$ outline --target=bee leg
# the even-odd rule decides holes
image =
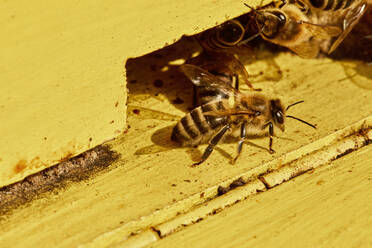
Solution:
[[[239,90],[239,79],[238,75],[235,74],[234,76],[235,78],[235,89]]]
[[[193,108],[196,108],[197,106],[197,88],[196,87],[198,86],[193,85]]]
[[[236,60],[237,65],[234,67],[237,72],[237,74],[234,74],[234,75],[236,79],[236,89],[239,89],[239,83],[238,81],[239,75],[241,76],[243,80],[250,89],[254,91],[260,91],[263,89],[257,88],[257,89],[253,87],[252,83],[249,80],[249,75],[244,66],[239,60]]]
[[[282,2],[279,6],[279,8],[281,8],[288,3],[287,2],[286,0],[282,0],[281,2]]]
[[[243,122],[241,126],[240,141],[239,139],[238,148],[237,156],[233,159],[232,164],[234,164],[238,158],[242,150],[243,145],[246,135],[246,122]]]
[[[269,144],[269,154],[270,152],[272,154],[276,152],[272,149],[273,140],[274,132],[273,125],[270,121],[267,125],[269,126],[269,139],[270,137]]]
[[[209,141],[209,145],[208,146],[204,152],[202,156],[202,159],[198,162],[193,164],[193,166],[196,166],[204,162],[209,156],[212,152],[214,148],[224,135],[229,128],[230,130],[230,126],[231,125],[227,124]]]

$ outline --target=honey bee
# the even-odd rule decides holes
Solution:
[[[237,89],[239,89],[240,82],[242,82],[248,86],[251,90],[255,90],[259,91],[261,89],[255,89],[250,82],[248,78],[249,76],[247,71],[242,63],[233,55],[229,53],[220,52],[204,50],[199,56],[190,59],[185,62],[188,64],[192,64],[198,66],[207,71],[226,83]],[[199,106],[214,100],[219,100],[227,96],[224,93],[213,87],[203,86],[196,86],[194,83],[194,107]],[[182,65],[180,68],[182,72],[184,72],[187,77],[187,72],[183,71]]]
[[[183,146],[196,146],[208,142],[209,144],[202,156],[201,160],[193,165],[198,165],[204,162],[208,158],[219,141],[225,136],[240,130],[240,139],[238,143],[238,152],[232,163],[234,163],[241,153],[244,141],[247,136],[269,134],[269,152],[273,154],[272,144],[273,146],[274,126],[284,131],[286,118],[291,118],[297,120],[315,128],[315,126],[294,116],[286,115],[286,111],[292,106],[301,102],[294,103],[285,108],[279,99],[270,99],[256,92],[246,93],[242,93],[230,85],[208,72],[194,65],[184,64],[181,68],[189,78],[196,86],[203,87],[209,87],[224,96],[220,99],[213,101],[207,103],[194,109],[188,113],[177,123],[172,132],[171,139],[179,143]]]
[[[299,6],[302,6],[307,5],[312,7],[310,8],[312,8],[324,11],[335,11],[349,8],[356,4],[358,5],[367,3],[363,0],[302,0],[305,1],[299,0],[293,0],[293,2],[297,2]]]
[[[303,6],[302,10],[313,17],[314,21],[317,21],[318,24],[328,24],[340,26],[342,32],[331,45],[328,51],[329,54],[333,52],[340,44],[346,37],[353,28],[355,26],[366,11],[367,7],[367,2],[364,0],[304,0],[307,2],[301,2],[301,0],[294,0],[298,6]]]
[[[280,8],[271,8],[259,10],[256,10],[245,3],[247,7],[251,8],[257,18],[255,18],[260,34],[262,38],[271,42],[288,48],[303,58],[313,58],[318,55],[320,48],[320,41],[323,39],[328,39],[340,35],[342,31],[339,27],[331,25],[326,25],[313,23],[307,14],[298,7],[298,5],[289,3]]]

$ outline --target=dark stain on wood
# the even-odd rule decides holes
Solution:
[[[17,174],[22,172],[23,171],[27,168],[27,161],[25,160],[21,160],[15,165],[14,169],[14,173]]]
[[[159,79],[156,79],[153,83],[154,86],[158,88],[159,88],[163,87],[164,83],[163,80]]]
[[[74,155],[74,153],[70,151],[67,151],[65,155],[61,158],[59,162],[63,162],[68,160],[72,158]]]
[[[0,188],[0,217],[0,221],[6,218],[1,218],[3,216],[10,213],[15,209],[37,198],[45,197],[44,193],[55,193],[74,182],[78,182],[89,179],[101,171],[109,169],[110,165],[121,156],[117,153],[112,151],[108,145],[100,145],[77,156],[67,161],[64,161],[60,163],[27,177],[22,181]],[[37,157],[28,164],[26,160],[22,160],[16,165],[14,170],[19,173],[24,169],[26,165],[30,166],[34,166],[31,162],[38,164],[41,160]],[[71,156],[69,152],[64,158],[65,159]]]
[[[225,194],[231,190],[232,190],[238,187],[244,186],[247,182],[246,180],[245,180],[241,177],[239,177],[239,178],[235,180],[227,187],[219,186],[217,190],[217,195],[220,196],[224,194]]]

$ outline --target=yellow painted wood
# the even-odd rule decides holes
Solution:
[[[243,200],[249,196],[257,192],[263,192],[283,182],[293,178],[305,172],[326,164],[336,159],[334,156],[338,153],[334,151],[338,149],[339,155],[341,154],[346,154],[351,150],[355,150],[365,145],[366,138],[372,141],[372,129],[362,137],[358,135],[353,135],[337,142],[330,147],[317,151],[295,160],[293,162],[281,166],[273,172],[268,172],[260,176],[259,179],[249,181],[249,178],[247,184],[240,187],[229,192],[225,195],[216,198],[192,210],[173,219],[154,227],[162,238],[171,234],[185,227],[198,222],[209,216],[221,211],[239,201]],[[240,175],[243,179],[245,175]]]
[[[247,178],[253,177],[265,172],[269,169],[275,170],[313,152],[330,147],[360,129],[363,122],[365,128],[371,127],[372,103],[372,91],[360,88],[349,80],[338,80],[345,78],[343,67],[337,62],[328,59],[304,60],[287,53],[278,54],[272,59],[284,73],[281,80],[254,84],[263,88],[265,92],[279,95],[287,104],[302,99],[306,102],[295,107],[291,113],[317,125],[319,129],[315,130],[294,121],[288,121],[285,132],[274,140],[274,148],[278,153],[271,155],[263,148],[247,144],[240,160],[234,165],[229,164],[229,160],[235,153],[236,143],[221,144],[206,163],[196,168],[190,166],[194,160],[198,159],[205,145],[198,149],[178,148],[161,146],[169,143],[169,131],[189,104],[186,100],[184,105],[173,104],[172,100],[181,92],[187,82],[178,75],[172,82],[169,74],[163,74],[158,71],[152,72],[150,64],[161,65],[174,58],[179,50],[184,52],[186,44],[180,43],[169,49],[174,52],[162,57],[150,55],[133,61],[127,65],[129,78],[138,78],[138,84],[130,84],[129,88],[132,93],[129,98],[129,121],[130,128],[127,134],[110,143],[114,150],[121,154],[121,159],[113,165],[111,170],[100,174],[86,182],[74,183],[55,194],[47,194],[27,205],[19,208],[2,218],[0,230],[0,245],[18,247],[51,245],[61,247],[81,246],[88,247],[119,245],[148,230],[188,212],[216,197],[218,185],[226,186],[240,176]],[[255,144],[266,147],[268,142],[267,138],[251,140]],[[155,88],[152,83],[156,79],[164,80],[164,88]],[[333,155],[342,154],[342,150],[333,149]],[[139,114],[132,113],[136,107],[140,110]],[[248,68],[253,68],[255,63],[251,63]],[[259,60],[260,67],[263,61]]]
[[[141,234],[133,236],[134,237],[130,238],[129,239],[114,246],[110,246],[113,247],[124,247],[131,248],[142,247],[152,243],[158,240],[159,238],[157,234],[154,231],[150,230],[146,230],[148,231],[141,232]],[[103,243],[102,245],[105,246],[107,245]]]
[[[158,231],[162,237],[169,235],[176,231],[184,226],[189,225],[196,223],[206,217],[216,212],[221,211],[226,207],[233,204],[238,201],[242,200],[247,197],[259,191],[263,191],[266,189],[264,184],[259,180],[254,180],[247,185],[222,197],[219,197],[212,201],[199,207],[198,208],[187,213],[170,221],[166,222],[154,227],[154,229]]]
[[[288,120],[285,133],[276,133],[274,148],[277,153],[272,155],[267,152],[268,138],[259,138],[247,143],[240,158],[234,166],[229,163],[236,151],[236,142],[220,144],[205,164],[195,168],[189,166],[199,158],[205,146],[196,149],[188,148],[177,148],[170,145],[169,138],[170,132],[175,123],[187,110],[191,103],[190,84],[176,69],[171,62],[186,58],[197,50],[191,41],[182,41],[159,52],[128,61],[126,68],[129,82],[128,117],[129,131],[108,144],[116,151],[121,154],[121,158],[107,170],[85,181],[72,183],[54,193],[45,194],[26,205],[15,209],[0,219],[0,247],[25,247],[30,246],[47,247],[107,247],[131,245],[139,247],[154,242],[157,238],[152,228],[166,227],[170,234],[174,226],[183,225],[178,220],[189,214],[194,218],[193,211],[199,209],[204,216],[209,214],[209,209],[200,207],[217,203],[224,208],[233,202],[251,194],[249,188],[239,188],[220,198],[216,196],[219,185],[226,186],[238,178],[253,179],[269,170],[274,172],[312,154],[329,150],[330,154],[316,166],[329,162],[332,158],[345,152],[345,144],[341,141],[349,141],[347,137],[356,137],[361,128],[372,128],[372,92],[353,83],[340,62],[329,59],[304,60],[285,52],[273,54],[264,51],[254,61],[248,58],[244,59],[251,76],[263,71],[265,75],[273,75],[269,80],[252,76],[253,85],[262,88],[264,94],[280,97],[286,105],[302,99],[306,102],[291,109],[291,114],[318,125],[316,131],[294,120]],[[216,19],[224,21],[228,6],[218,1],[208,5],[216,13],[217,19],[205,17],[205,8],[191,3],[168,15],[190,14],[188,21],[195,23],[201,20],[198,13],[204,12],[203,26],[186,25],[178,32],[191,33],[213,24]],[[163,88],[154,86],[154,80],[163,80]],[[170,5],[162,5],[158,2],[150,6],[167,9]],[[184,100],[184,104],[172,103],[178,96]],[[121,21],[119,17],[116,31],[120,33]],[[163,24],[166,31],[175,22]],[[231,14],[238,6],[241,2],[232,5]],[[153,17],[155,25],[159,26],[158,19]],[[146,9],[145,14],[156,14]],[[168,226],[173,220],[178,225]],[[195,13],[186,9],[195,7]],[[156,47],[144,48],[148,52]],[[288,179],[286,174],[279,181]],[[353,144],[359,144],[358,137]],[[135,48],[139,44],[130,43]],[[182,4],[174,2],[171,6]],[[164,30],[164,41],[167,35]],[[369,83],[368,77],[364,82]]]
[[[2,1],[0,8],[0,51],[1,55],[0,66],[0,117],[1,121],[0,134],[0,187],[22,179],[29,175],[82,152],[117,136],[124,131],[126,118],[125,60],[131,57],[138,56],[160,48],[177,40],[184,34],[190,34],[214,26],[218,22],[223,22],[229,16],[236,16],[247,10],[240,1],[228,1],[178,2],[166,0],[154,2],[144,1],[81,1],[69,0],[61,2],[15,0],[17,1]],[[206,10],[214,15],[205,15]]]
[[[371,187],[372,179],[372,146],[367,146],[338,160],[327,166],[301,176],[291,181],[263,193],[251,197],[221,212],[168,237],[151,244],[149,247],[255,247],[372,247],[371,231],[372,227]]]

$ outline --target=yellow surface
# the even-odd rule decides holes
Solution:
[[[131,57],[138,56],[160,48],[173,42],[184,34],[193,33],[214,25],[216,21],[223,22],[227,15],[238,15],[247,9],[238,1],[206,1],[196,4],[190,1],[182,2],[165,0],[154,2],[144,1],[81,1],[69,0],[61,2],[36,0],[34,2],[18,0],[14,1],[2,1],[0,8],[0,57],[0,117],[1,121],[0,134],[0,187],[15,182],[29,175],[82,152],[117,136],[124,131],[126,118],[125,60]],[[215,15],[205,15],[206,9]]]
[[[313,172],[301,176],[269,191],[251,197],[201,222],[188,227],[181,231],[154,243],[149,246],[154,248],[167,247],[314,247],[372,247],[371,231],[372,225],[372,198],[371,194],[372,174],[372,145],[363,148]]]
[[[186,230],[216,212],[222,211],[218,218],[231,206],[246,198],[263,197],[268,193],[275,200],[282,198],[280,188],[292,183],[287,183],[266,191],[258,177],[262,177],[273,186],[311,169],[317,171],[319,166],[325,166],[350,149],[361,149],[366,139],[371,139],[372,115],[372,92],[353,83],[340,62],[327,59],[304,60],[289,53],[259,53],[255,60],[244,60],[251,75],[254,86],[262,88],[264,94],[280,97],[286,105],[302,99],[306,102],[290,109],[292,114],[317,125],[318,129],[314,130],[294,120],[288,120],[285,133],[276,133],[273,147],[277,152],[271,155],[267,152],[268,138],[251,139],[245,146],[242,155],[234,166],[229,163],[236,151],[236,142],[220,144],[205,164],[192,169],[193,161],[198,160],[205,146],[197,148],[176,148],[169,145],[170,130],[191,104],[190,88],[187,79],[179,73],[173,65],[177,60],[186,58],[196,50],[191,41],[182,41],[157,53],[130,60],[126,65],[129,83],[128,116],[129,132],[108,143],[114,150],[121,154],[121,158],[107,170],[85,181],[71,183],[62,189],[42,195],[37,199],[12,211],[0,219],[0,247],[140,247],[157,243],[160,235],[164,240],[159,245],[181,234]],[[216,19],[205,16],[205,8],[191,3],[168,15],[188,14],[189,18],[175,19],[178,24],[186,21],[203,23],[204,27],[224,19],[230,5],[217,1],[207,6],[217,15]],[[225,187],[240,176],[251,182],[245,186],[237,188],[227,194],[217,197],[217,188],[221,185]],[[360,206],[366,203],[366,196],[371,195],[369,186],[365,192],[355,191],[351,187],[344,190],[354,195],[353,204]],[[339,203],[337,188],[333,188],[329,195],[329,204],[333,206]],[[287,215],[300,202],[301,198],[289,196]],[[186,33],[196,32],[194,28],[202,26],[198,24],[176,29]],[[369,223],[354,221],[355,230],[363,231]],[[153,86],[154,80],[161,80],[165,83],[161,88]],[[365,160],[355,160],[355,167],[363,168]],[[260,213],[260,203],[252,206],[251,212]],[[305,192],[313,192],[318,185],[309,184]],[[348,224],[348,215],[341,215],[338,221]],[[266,211],[274,211],[277,206],[276,202],[272,202]],[[234,9],[242,4],[238,2],[231,5],[231,13],[237,14]],[[184,100],[185,104],[173,104],[177,96]],[[151,7],[168,8],[170,5],[162,5],[157,2]],[[367,208],[361,208],[361,215],[370,216]],[[169,29],[175,22],[163,24],[163,30]],[[288,194],[297,192],[294,187],[286,190]],[[368,85],[372,80],[359,75]],[[347,181],[352,175],[347,174],[340,177]],[[325,221],[330,224],[334,219],[324,216]],[[263,237],[271,234],[260,228]],[[305,215],[311,224],[313,215]],[[330,177],[331,182],[337,182],[337,177]],[[275,222],[275,215],[270,215],[270,221]],[[146,8],[145,13],[150,15],[154,13]],[[269,78],[260,78],[260,71]],[[161,21],[153,17],[156,26]],[[162,32],[163,38],[168,37],[166,31]],[[255,197],[256,191],[265,191]],[[299,177],[311,178],[314,174]],[[316,200],[320,205],[324,198]],[[132,113],[135,109],[139,110],[138,114]],[[170,6],[178,6],[175,1]]]
[[[129,245],[137,247],[152,243],[158,239],[156,231],[162,236],[173,235],[179,230],[231,205],[262,190],[262,183],[254,183],[256,177],[264,174],[268,181],[272,177],[272,185],[310,169],[325,165],[352,148],[359,149],[366,138],[371,138],[372,114],[372,91],[361,88],[346,78],[342,65],[329,59],[304,60],[288,53],[271,55],[270,63],[278,66],[283,73],[282,77],[275,81],[255,82],[253,77],[254,86],[262,87],[266,94],[276,94],[287,104],[299,100],[306,101],[291,110],[291,114],[317,124],[318,129],[314,130],[296,121],[288,121],[285,133],[278,133],[274,141],[275,154],[271,155],[266,150],[268,138],[252,139],[244,148],[242,156],[234,166],[229,163],[236,151],[236,142],[221,144],[206,163],[195,168],[190,167],[193,161],[198,159],[205,146],[195,149],[169,147],[169,134],[173,126],[190,104],[190,96],[184,91],[187,81],[170,66],[168,72],[162,72],[161,67],[193,50],[184,48],[190,46],[186,40],[163,50],[160,56],[149,55],[127,62],[128,79],[137,79],[138,83],[129,83],[129,132],[109,143],[113,149],[121,154],[121,158],[107,171],[80,183],[73,183],[56,194],[45,194],[26,206],[17,208],[2,218],[0,230],[0,245],[17,247],[32,246],[45,246],[68,247],[80,245],[84,247],[97,247]],[[239,176],[253,181],[245,187],[238,188],[228,194],[216,198],[218,185],[227,186]],[[265,64],[262,59],[248,64],[249,71],[257,71]],[[163,88],[157,88],[152,84],[156,79],[165,81]],[[172,104],[177,95],[184,99],[185,104]],[[140,110],[139,114],[132,113],[134,109]],[[299,166],[301,161],[305,161],[303,168]],[[157,65],[155,72],[150,65]],[[305,162],[312,159],[314,163]]]

